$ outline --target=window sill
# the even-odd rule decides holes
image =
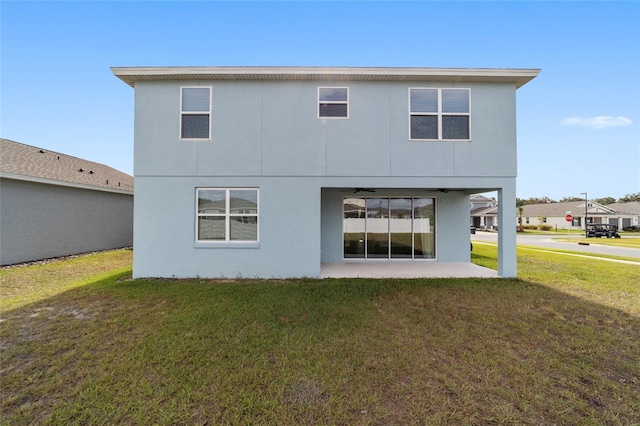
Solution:
[[[472,140],[470,139],[409,139],[410,142],[472,142]]]
[[[196,242],[192,247],[199,249],[255,249],[260,248],[260,242]]]

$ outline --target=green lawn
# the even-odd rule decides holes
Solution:
[[[201,280],[130,280],[130,251],[103,253],[52,264],[0,270],[2,297],[0,329],[2,424],[210,424],[594,424],[640,424],[640,266],[519,250],[519,279],[479,279],[219,281]],[[491,267],[496,265],[496,247],[474,244],[473,262]],[[111,262],[114,273],[102,269]]]
[[[549,231],[526,230],[521,233],[517,233],[520,235],[528,234],[535,235],[545,235],[554,236],[554,241],[580,242],[585,243],[606,245],[635,248],[640,248],[640,233],[636,232],[628,232],[620,231],[621,238],[584,238],[584,231],[572,230],[568,236],[567,230]]]
[[[640,238],[634,235],[630,236],[623,235],[623,238],[588,238],[572,236],[568,239],[565,234],[564,238],[559,236],[559,237],[553,239],[556,241],[565,241],[577,243],[584,243],[604,245],[624,247],[631,248],[636,248],[640,249]]]

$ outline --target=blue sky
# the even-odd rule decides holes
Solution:
[[[9,1],[0,1],[1,35],[1,89],[0,135],[5,138],[102,163],[133,174],[133,90],[111,74],[110,66],[343,66],[505,68],[542,68],[541,75],[517,91],[518,125],[518,197],[546,196],[557,199],[587,191],[590,198],[610,196],[617,198],[640,190],[640,1],[577,2],[480,1],[344,2],[179,2],[163,1],[61,2]]]

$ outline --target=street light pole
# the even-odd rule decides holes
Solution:
[[[588,220],[588,201],[587,192],[583,193],[581,193],[581,195],[584,194],[585,198],[585,222],[584,227],[585,225],[585,238],[588,238],[588,232],[587,228]]]

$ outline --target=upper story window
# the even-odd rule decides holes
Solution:
[[[348,118],[348,111],[349,91],[347,87],[318,87],[318,118]]]
[[[410,139],[415,140],[470,140],[470,89],[446,88],[409,88]]]
[[[180,117],[180,139],[211,139],[211,116],[210,112],[211,108],[211,87],[199,87],[181,87],[181,94]]]
[[[258,189],[252,188],[197,188],[196,193],[197,214],[196,223],[196,238],[198,242],[258,242]]]

